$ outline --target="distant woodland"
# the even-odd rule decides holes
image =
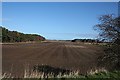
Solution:
[[[7,29],[4,27],[0,26],[0,29],[2,29],[2,42],[22,42],[35,41],[43,41],[46,39],[42,36],[37,34],[26,34],[19,32],[15,31],[11,31]]]
[[[104,42],[97,39],[75,39],[70,42],[83,42],[96,43],[100,43]]]

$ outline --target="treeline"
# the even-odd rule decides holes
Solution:
[[[42,36],[35,34],[26,34],[15,31],[11,31],[7,29],[4,27],[0,26],[0,27],[2,30],[2,42],[21,42],[34,41],[42,41],[46,39]]]
[[[100,41],[97,39],[75,39],[70,42],[83,42],[96,43],[102,43],[102,41]]]

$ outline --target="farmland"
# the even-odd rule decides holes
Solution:
[[[3,44],[2,47],[2,67],[3,73],[10,73],[15,76],[20,76],[21,78],[24,74],[24,69],[29,66],[30,70],[31,69],[36,65],[48,65],[54,67],[70,70],[77,70],[82,74],[86,74],[86,72],[92,69],[97,68],[97,60],[98,56],[102,54],[103,52],[101,47],[96,45],[90,44],[79,43],[63,41],[46,41],[48,42],[34,43],[19,43]]]

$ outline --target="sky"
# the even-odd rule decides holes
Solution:
[[[98,18],[99,17],[102,15],[109,14],[113,14],[118,15],[118,3],[116,2],[3,2],[2,5],[2,26],[3,26],[10,30],[14,30],[20,32],[29,34],[38,34],[43,36],[47,39],[49,39],[54,40],[52,39],[59,40],[69,40],[77,38],[89,38],[93,39],[98,37],[98,32],[96,31],[94,31],[93,26],[99,23]]]
[[[120,0],[2,0],[2,2],[118,2]]]

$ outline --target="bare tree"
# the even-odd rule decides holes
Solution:
[[[120,31],[120,21],[119,23],[120,19],[119,21],[120,17],[117,18],[112,14],[109,15],[104,15],[99,17],[99,19],[100,23],[94,26],[94,29],[99,31],[100,33],[99,34],[102,39],[109,41],[113,41],[113,42],[117,39],[119,39]]]
[[[109,41],[110,44],[109,45],[105,50],[105,52],[104,56],[101,56],[100,59],[101,62],[105,64],[103,65],[107,65],[107,67],[109,67],[113,69],[114,66],[114,69],[120,68],[120,17],[116,17],[112,14],[108,14],[110,15],[104,15],[99,17],[99,19],[100,23],[94,26],[94,29],[100,32],[99,33],[99,34],[101,38],[102,39],[106,41]]]

